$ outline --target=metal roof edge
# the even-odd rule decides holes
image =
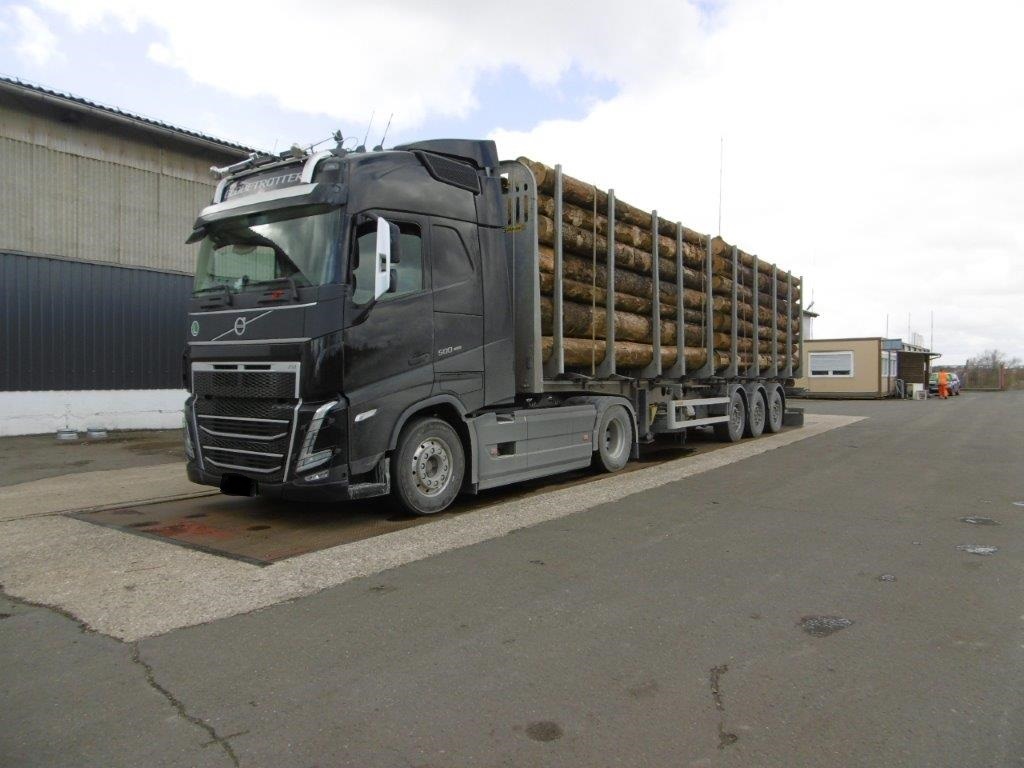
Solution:
[[[59,106],[96,117],[213,151],[244,157],[257,150],[249,147],[129,112],[97,102],[8,76],[0,75],[0,90],[17,94],[44,103]]]

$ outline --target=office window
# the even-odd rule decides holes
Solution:
[[[809,368],[811,377],[852,377],[854,373],[853,351],[840,351],[838,352],[809,352]]]

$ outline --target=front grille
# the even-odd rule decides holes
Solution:
[[[221,469],[251,471],[262,477],[268,478],[272,475],[278,475],[283,468],[284,456],[264,454],[219,448],[212,448],[206,447],[204,456],[206,461]]]
[[[248,439],[265,441],[277,439],[286,435],[290,427],[290,419],[259,420],[203,416],[199,426],[201,431],[212,437],[240,437]]]
[[[290,372],[269,372],[242,369],[233,371],[195,371],[193,381],[196,395],[215,394],[219,397],[242,398],[286,399],[295,397],[295,377]]]
[[[221,397],[210,394],[196,397],[196,413],[205,418],[215,417],[240,418],[253,421],[276,420],[291,421],[295,402],[292,398],[271,400]]]
[[[238,473],[267,481],[281,481],[286,475],[299,401],[297,393],[299,370],[298,363],[197,363],[193,364],[192,376],[197,433],[201,457],[209,471]]]

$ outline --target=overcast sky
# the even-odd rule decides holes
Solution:
[[[878,336],[907,336],[908,323],[928,341],[934,311],[934,347],[951,363],[994,346],[1024,359],[1024,44],[1024,2],[741,0],[734,2],[516,2],[385,0],[355,3],[303,0],[282,3],[95,0],[0,0],[0,72],[260,148],[319,141],[337,127],[361,140],[371,115],[376,113],[368,144],[377,143],[390,113],[395,114],[386,144],[442,136],[493,137],[503,158],[527,154],[601,186],[613,186],[620,198],[706,232],[718,232],[719,149],[724,140],[722,236],[805,277],[819,313],[817,337]]]

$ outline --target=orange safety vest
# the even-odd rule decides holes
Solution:
[[[944,387],[948,386],[948,373],[944,371],[938,373],[938,384],[940,387]]]

